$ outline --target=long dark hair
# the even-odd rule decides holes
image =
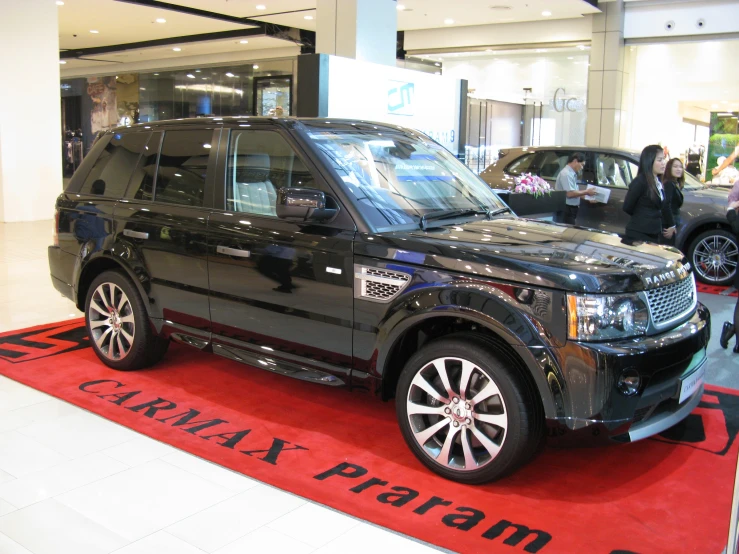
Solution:
[[[679,158],[672,158],[667,162],[663,178],[663,182],[671,181],[676,183],[679,189],[683,190],[685,179],[685,171],[684,166]],[[673,166],[676,163],[680,163],[683,168],[683,172],[680,178],[675,177],[672,172]]]
[[[648,193],[653,201],[658,204],[660,203],[660,196],[657,187],[653,171],[653,167],[658,153],[663,152],[663,148],[658,145],[649,145],[643,149],[640,158],[638,173],[637,175],[641,175],[646,179],[648,187]]]

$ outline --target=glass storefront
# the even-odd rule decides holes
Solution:
[[[297,64],[295,59],[253,61],[247,64],[212,67],[197,67],[174,70],[164,70],[145,73],[65,79],[61,83],[64,175],[70,176],[90,147],[97,133],[117,126],[168,119],[213,116],[254,115],[292,115],[294,102],[293,82]]]

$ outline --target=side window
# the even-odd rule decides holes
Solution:
[[[552,151],[544,151],[536,164],[539,170],[539,174],[542,178],[555,180],[562,169],[567,163],[570,152]]]
[[[226,192],[226,209],[232,211],[271,216],[276,216],[276,202],[277,190],[282,187],[301,188],[316,188],[316,183],[311,173],[286,140],[278,132],[253,130],[235,130],[231,132],[230,140]]]
[[[111,198],[123,198],[129,180],[137,164],[151,133],[120,133],[113,136],[105,148],[100,154],[82,186],[80,190],[81,194],[99,195]]]
[[[630,166],[634,164],[621,157],[606,153],[597,153],[595,157],[597,184],[604,186],[611,186],[621,188],[627,188],[635,173],[632,175]]]
[[[524,155],[517,159],[510,164],[505,170],[508,173],[514,175],[519,175],[528,171],[533,161],[536,156],[535,152]]]
[[[156,177],[154,200],[159,202],[199,207],[203,205],[207,168],[213,134],[213,130],[203,129],[196,130],[178,130],[166,131],[160,153]]]
[[[144,152],[137,167],[132,176],[126,196],[141,200],[151,201],[154,197],[154,184],[156,172],[156,167],[162,136],[162,132],[156,132],[152,134],[150,139],[144,148]]]

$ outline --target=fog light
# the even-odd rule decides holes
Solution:
[[[621,375],[616,386],[620,392],[626,396],[635,396],[639,391],[641,380],[639,373],[634,369],[626,369]]]

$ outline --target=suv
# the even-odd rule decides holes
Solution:
[[[172,340],[237,361],[321,385],[350,387],[395,400],[401,433],[418,459],[441,476],[467,483],[482,483],[508,474],[532,457],[546,434],[627,442],[657,434],[685,418],[701,399],[710,314],[697,300],[692,269],[678,251],[646,243],[632,248],[610,233],[516,218],[489,187],[446,150],[422,134],[394,126],[356,121],[243,117],[167,121],[112,130],[100,137],[57,201],[54,243],[48,250],[53,285],[83,309],[93,349],[102,362],[118,370],[135,370],[158,362]]]
[[[629,216],[621,209],[628,186],[637,173],[640,153],[635,151],[586,147],[538,147],[515,147],[500,151],[498,160],[481,172],[480,177],[494,189],[509,190],[515,186],[515,177],[523,173],[537,174],[553,186],[560,171],[566,164],[569,154],[581,151],[587,158],[578,182],[584,186],[595,185],[610,189],[609,203],[581,202],[577,220],[579,225],[623,235]],[[739,244],[726,219],[728,190],[704,185],[685,171],[684,203],[681,209],[683,223],[678,229],[675,245],[687,254],[699,281],[713,285],[729,285],[734,282],[739,258]],[[529,215],[523,212],[516,212],[520,215]]]

